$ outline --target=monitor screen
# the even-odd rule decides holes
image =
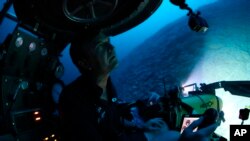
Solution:
[[[184,115],[183,117],[181,126],[180,133],[182,133],[184,129],[188,127],[192,122],[200,118],[199,117],[198,115]],[[196,127],[193,131],[195,132],[197,129]]]

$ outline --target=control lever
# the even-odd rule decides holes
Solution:
[[[216,123],[219,117],[219,114],[217,110],[213,108],[210,108],[206,110],[203,115],[204,119],[200,125],[199,125],[198,129],[201,129],[213,124]]]

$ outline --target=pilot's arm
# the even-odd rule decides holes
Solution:
[[[101,137],[99,132],[97,131],[96,127],[97,126],[93,124],[96,123],[96,118],[91,115],[95,115],[95,111],[92,107],[84,106],[80,103],[79,98],[73,97],[68,96],[70,95],[63,95],[63,93],[62,93],[59,104],[59,111],[61,118],[61,136],[63,141],[79,141],[83,140],[83,141],[87,140],[96,141],[101,141]]]

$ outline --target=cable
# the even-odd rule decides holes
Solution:
[[[242,120],[241,125],[245,124],[244,123],[244,120]]]
[[[13,96],[12,100],[8,109],[6,112],[6,114],[10,113],[11,110],[15,103],[16,99],[17,96],[20,91],[20,90],[24,90],[28,88],[28,83],[29,82],[20,80],[20,82],[17,87]]]

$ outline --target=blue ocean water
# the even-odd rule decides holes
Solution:
[[[250,29],[249,25],[250,21],[249,8],[250,4],[248,0],[232,1],[225,1],[221,0],[199,8],[209,24],[209,28],[207,32],[203,33],[198,33],[191,31],[184,23],[189,19],[185,16],[180,18],[168,24],[158,32],[153,35],[127,55],[125,59],[121,60],[120,65],[112,74],[116,87],[119,91],[120,96],[124,99],[131,101],[148,97],[153,93],[157,93],[161,95],[165,95],[165,89],[174,85],[181,86],[192,84],[198,84],[203,83],[208,84],[221,81],[250,81],[249,73],[250,65],[248,60],[250,60],[250,46],[249,41]],[[250,97],[235,95],[221,88],[216,90],[216,95],[222,99],[226,122],[221,124],[221,126],[215,131],[229,140],[229,126],[233,124],[240,124],[239,113],[239,109],[249,107]],[[244,124],[249,124],[249,119]]]
[[[181,10],[176,6],[172,4],[168,1],[164,0],[161,5],[152,16],[150,16],[147,20],[135,27],[125,32],[113,37],[111,37],[111,42],[114,44],[118,60],[122,60],[129,53],[135,48],[145,41],[147,39],[160,30],[166,25],[171,22],[183,16],[186,16],[187,12],[188,11],[182,10]],[[65,65],[66,66],[70,66],[65,68],[65,74],[62,79],[63,79],[66,84],[70,83],[73,79],[79,75],[79,73],[76,69],[74,65],[73,66],[70,58],[68,54],[68,45],[62,53],[63,54],[61,60]],[[0,26],[0,42],[1,44],[9,33],[13,32],[14,27],[16,26],[16,22],[13,21],[7,18],[5,18]],[[197,2],[194,0],[190,0],[187,4],[195,10],[200,6],[215,2],[217,0],[203,1]],[[14,15],[15,15],[15,11],[14,11],[13,7],[10,8],[8,12]],[[1,0],[0,3],[0,9],[2,9],[3,5],[6,1],[5,0]]]

